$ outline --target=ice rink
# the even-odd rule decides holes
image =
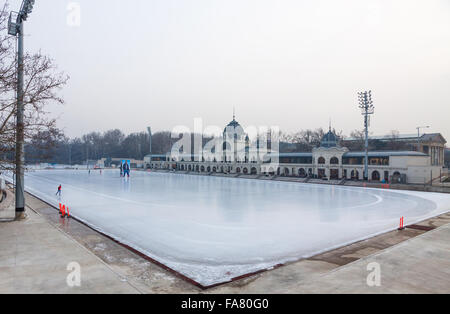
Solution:
[[[61,202],[69,206],[71,214],[95,228],[132,247],[205,286],[227,281],[235,277],[305,257],[397,228],[402,215],[406,225],[446,212],[450,210],[450,195],[446,194],[370,189],[340,186],[305,184],[285,182],[165,173],[153,173],[133,171],[130,178],[120,178],[118,170],[92,170],[90,175],[86,170],[39,170],[26,173],[26,190],[56,206],[60,201],[55,194],[58,186],[62,184]]]

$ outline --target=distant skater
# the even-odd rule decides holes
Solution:
[[[62,188],[61,184],[60,186],[59,184],[57,191],[55,195],[61,196]]]
[[[124,176],[123,175],[123,166],[124,165],[120,164],[120,177]]]
[[[128,178],[129,176],[130,178],[130,170],[129,166],[127,162],[126,161],[123,165],[123,174],[124,178],[126,174]]]

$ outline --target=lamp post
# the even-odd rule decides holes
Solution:
[[[147,127],[147,128],[149,135],[149,149],[150,161],[150,165],[151,167],[152,157],[152,136],[151,127]]]
[[[361,110],[364,117],[365,137],[365,149],[364,172],[364,180],[368,180],[368,135],[369,119],[369,115],[373,114],[374,112],[374,108],[373,103],[371,97],[371,91],[369,90],[370,91],[358,92],[359,107]]]
[[[19,12],[11,12],[8,21],[8,34],[16,37],[18,42],[17,85],[16,127],[16,188],[15,192],[16,204],[15,203],[16,218],[23,218],[25,210],[24,191],[24,102],[24,94],[23,90],[24,80],[24,48],[23,44],[24,36],[24,30],[23,23],[27,20],[28,16],[32,11],[35,0],[23,0],[21,7]]]
[[[420,129],[423,129],[431,127],[429,126],[418,126],[420,127],[416,127],[418,136],[417,139],[417,152],[420,152]]]

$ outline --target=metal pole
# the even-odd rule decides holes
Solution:
[[[88,152],[88,142],[86,142],[86,157],[87,169],[89,169],[89,161],[88,157],[89,159],[88,155],[89,157]]]
[[[69,165],[73,164],[72,163],[71,158],[71,145],[69,141]]]
[[[368,180],[368,114],[367,97],[367,93],[365,93],[364,96],[364,100],[366,104],[365,109],[365,115],[364,119],[365,129],[365,151],[364,170],[364,180]]]
[[[151,127],[148,127],[147,129],[149,133],[149,149],[150,161],[150,165],[151,167],[152,157],[152,136]]]
[[[24,58],[23,35],[23,22],[19,23],[18,42],[18,52],[17,97],[17,107],[16,126],[17,130],[16,137],[16,217],[24,216],[23,215],[25,211],[24,190],[24,106],[23,101],[24,97],[23,93],[24,75]]]
[[[417,152],[421,151],[420,150],[420,127],[417,128],[418,133],[417,144]]]

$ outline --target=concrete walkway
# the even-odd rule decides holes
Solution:
[[[325,271],[327,264],[323,263],[319,270],[322,274],[314,276],[315,269],[310,267],[315,265],[309,261],[303,261],[277,269],[255,280],[240,286],[222,286],[208,291],[212,293],[262,293],[266,292],[289,293],[405,293],[435,293],[446,294],[450,293],[450,223],[416,237],[415,237],[346,265]],[[368,270],[367,266],[373,262],[378,263],[380,271],[380,286],[368,286],[367,277],[374,269]],[[285,281],[284,286],[276,282],[281,280]],[[296,276],[300,278],[294,281],[291,279]]]
[[[28,216],[27,220],[4,223],[0,223],[0,293],[140,293],[137,289],[123,279],[97,257],[65,234],[50,224],[42,217],[28,208],[27,212]],[[70,287],[65,280],[71,272],[67,267],[70,262],[77,262],[80,266],[81,287]]]

